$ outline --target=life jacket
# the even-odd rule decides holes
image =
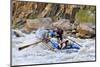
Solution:
[[[55,32],[52,30],[49,31],[49,36],[52,37],[56,37],[56,32]]]

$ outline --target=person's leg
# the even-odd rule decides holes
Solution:
[[[64,44],[63,42],[61,49],[64,49],[66,46],[65,42]]]
[[[70,41],[66,40],[64,42],[65,46],[64,47],[65,49],[68,45],[68,42]]]

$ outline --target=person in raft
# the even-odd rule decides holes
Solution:
[[[79,45],[76,44],[72,42],[67,39],[64,39],[63,37],[63,33],[64,33],[63,29],[57,27],[51,30],[49,30],[48,34],[49,32],[49,38],[52,45],[55,49],[80,49]]]
[[[39,39],[41,39],[51,47],[54,49],[64,49],[68,48],[68,49],[72,48],[79,49],[79,46],[77,46],[74,44],[76,46],[72,46],[74,45],[70,42],[69,41],[68,39],[63,39],[63,30],[59,28],[49,29],[44,29],[42,28],[38,30],[37,29],[36,34]]]

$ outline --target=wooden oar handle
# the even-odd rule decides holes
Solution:
[[[22,50],[22,49],[26,48],[35,44],[37,44],[43,41],[38,41],[38,42],[31,44],[23,46],[18,48],[18,50]]]
[[[30,46],[32,45],[25,45],[27,46],[20,47],[17,49],[21,50]]]

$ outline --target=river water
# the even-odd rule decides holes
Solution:
[[[69,35],[69,38],[75,41],[81,45],[82,45],[81,49],[79,50],[72,49],[62,50],[56,50],[56,52],[54,52],[50,50],[47,48],[45,47],[47,46],[43,46],[43,43],[36,44],[38,45],[36,46],[31,46],[20,51],[18,49],[19,47],[25,45],[33,43],[37,41],[37,39],[33,33],[29,34],[25,34],[24,37],[15,37],[12,33],[12,65],[26,65],[35,64],[39,64],[54,63],[59,63],[68,62],[72,62],[87,61],[95,61],[95,39],[83,39],[71,37]]]

